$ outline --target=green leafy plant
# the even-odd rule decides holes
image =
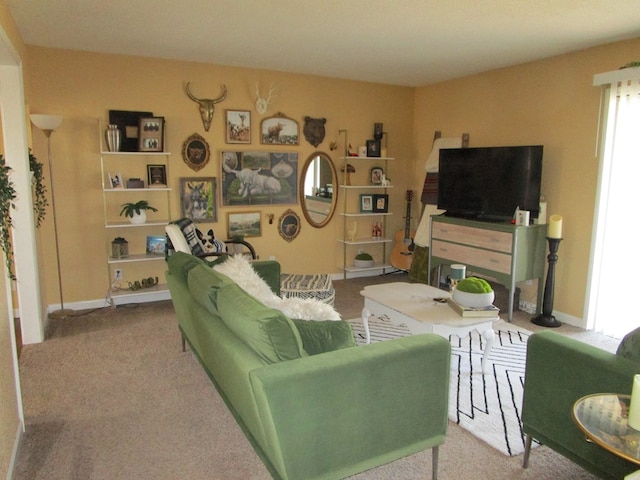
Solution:
[[[149,205],[148,201],[143,200],[133,203],[129,202],[121,205],[122,209],[120,212],[120,216],[131,217],[132,219],[134,215],[139,215],[142,211],[146,210],[150,210],[155,212],[159,211],[157,209]]]
[[[357,260],[369,261],[373,260],[373,257],[369,254],[365,252],[360,252],[362,253],[358,253],[355,258]]]
[[[41,226],[46,214],[46,207],[49,205],[46,196],[46,188],[44,184],[43,166],[31,152],[29,149],[29,157],[30,169],[33,173],[32,187],[33,189],[33,206],[36,219],[36,227],[39,228]]]
[[[492,287],[486,280],[476,277],[468,277],[460,281],[459,281],[456,288],[461,291],[469,293],[489,293],[493,291]]]
[[[15,280],[16,278],[13,272],[13,251],[11,241],[11,229],[13,225],[11,214],[11,208],[15,208],[14,201],[16,197],[16,193],[13,183],[9,177],[11,169],[5,162],[4,156],[0,155],[0,245],[5,255],[5,261],[9,278]]]

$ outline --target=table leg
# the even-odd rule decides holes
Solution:
[[[369,322],[370,313],[368,309],[365,307],[362,311],[361,317],[365,334],[365,344],[370,344],[371,339],[370,335]]]
[[[485,338],[486,344],[483,355],[481,363],[482,369],[483,374],[486,374],[486,360],[493,345],[495,338],[495,333],[493,328],[489,328],[480,333]]]

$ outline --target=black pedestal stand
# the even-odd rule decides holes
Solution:
[[[561,238],[551,238],[547,237],[548,245],[549,243],[548,267],[543,300],[542,314],[538,315],[530,320],[535,324],[541,326],[554,328],[559,327],[563,324],[552,315],[554,300],[554,287],[555,265],[558,259],[557,251],[558,251]]]

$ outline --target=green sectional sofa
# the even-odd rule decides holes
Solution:
[[[434,478],[437,471],[437,447],[444,442],[447,427],[450,345],[445,339],[433,334],[411,336],[364,346],[356,346],[350,324],[343,321],[305,321],[289,319],[279,311],[266,307],[241,289],[228,277],[212,269],[209,264],[188,254],[177,253],[169,257],[167,278],[181,333],[204,368],[273,477],[292,480],[343,478],[430,448],[434,455]],[[275,262],[256,262],[255,268],[266,277],[279,278],[279,265]]]
[[[589,394],[602,393],[631,394],[634,374],[640,373],[640,364],[630,358],[624,347],[630,342],[622,342],[617,355],[551,331],[541,331],[532,335],[528,341],[523,406],[523,429],[529,445],[532,438],[554,450],[602,478],[611,479],[622,479],[626,475],[637,470],[637,466],[605,450],[596,444],[587,442],[583,433],[579,430],[572,417],[573,404],[579,399]],[[529,446],[522,461],[525,469],[529,460]],[[535,462],[535,449],[530,460]]]

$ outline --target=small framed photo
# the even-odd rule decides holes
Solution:
[[[372,213],[373,211],[373,195],[369,194],[360,194],[360,212],[363,213]]]
[[[122,176],[122,174],[118,172],[119,173],[108,173],[109,183],[110,188],[117,189],[124,188]]]
[[[389,197],[388,194],[373,194],[373,213],[388,213],[388,201]]]
[[[261,213],[257,211],[255,212],[230,212],[227,214],[228,236],[227,238],[232,239],[237,236],[248,237],[257,237],[261,235]]]
[[[251,144],[251,112],[247,110],[226,110],[226,142],[230,143]]]
[[[382,185],[382,180],[384,171],[383,168],[379,167],[372,167],[370,173],[370,183],[373,185]]]
[[[141,117],[139,120],[139,141],[138,150],[142,152],[162,152],[164,148],[163,142],[164,136],[164,117]]]
[[[381,155],[381,141],[379,140],[366,140],[367,157],[380,157]]]
[[[182,177],[180,180],[181,204],[181,217],[190,219],[194,222],[217,222],[217,203],[216,194],[217,178],[213,177]]]
[[[166,165],[159,164],[161,165],[147,165],[147,169],[148,185],[151,188],[159,188],[166,187],[167,185]]]
[[[146,243],[146,253],[149,255],[164,255],[165,251],[165,244],[166,240],[164,235],[148,235]]]

